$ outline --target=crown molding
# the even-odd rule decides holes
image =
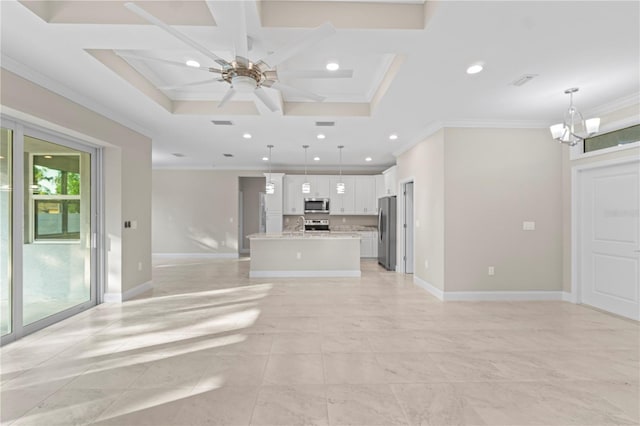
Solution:
[[[584,114],[585,116],[594,117],[607,115],[621,109],[636,105],[640,105],[640,92],[636,92],[631,94],[606,103],[594,108],[585,111]]]
[[[152,139],[152,134],[149,130],[142,127],[92,99],[33,69],[3,54],[0,57],[0,66],[5,69],[23,78],[48,90],[74,102],[90,110],[114,121],[151,139]]]
[[[532,128],[546,128],[550,125],[545,121],[531,120],[485,120],[463,119],[461,120],[453,120],[444,122],[443,127],[457,128],[523,128],[527,129]]]
[[[399,147],[399,148],[392,152],[392,155],[397,158],[398,157],[413,147],[427,138],[431,136],[444,127],[444,124],[440,121],[436,121],[431,123],[423,129],[419,136],[404,144]]]

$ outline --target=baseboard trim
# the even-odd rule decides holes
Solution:
[[[272,271],[257,270],[253,271],[250,271],[249,278],[276,278],[299,277],[307,277],[311,278],[316,277],[361,277],[361,270],[335,270],[331,271],[323,270],[318,271],[310,270],[296,270],[292,271],[288,270],[284,271]]]
[[[104,303],[120,303],[131,299],[136,296],[145,292],[153,289],[152,281],[148,281],[128,290],[123,293],[105,293],[103,299]]]
[[[422,288],[440,300],[444,300],[444,292],[426,281],[418,277],[414,273],[413,281],[416,285]]]
[[[225,258],[223,259],[239,258],[239,253],[154,253],[151,255],[155,258],[199,258],[220,259]]]
[[[562,294],[562,299],[563,301],[572,303],[576,304],[577,302],[576,298],[574,296],[571,292],[567,292],[563,291]]]
[[[554,300],[560,301],[564,300],[564,292],[558,291],[480,291],[476,292],[444,292],[444,300],[447,301],[556,301]]]

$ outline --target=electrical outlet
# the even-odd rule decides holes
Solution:
[[[346,219],[344,216],[342,219],[343,224],[344,223],[346,223]]]
[[[425,269],[429,269],[429,263],[427,259],[426,261],[425,259],[424,264]]]
[[[142,271],[142,262],[138,262],[138,271]]]
[[[489,266],[488,269],[488,275],[490,276],[494,276],[495,274],[495,267],[493,266]]]
[[[302,258],[302,254],[301,252],[297,252],[296,255],[296,259],[300,260]]]
[[[522,225],[522,230],[529,231],[534,231],[535,229],[535,225],[536,225],[534,221],[524,221]]]
[[[138,221],[134,220],[130,222],[130,228],[135,229],[137,229],[137,222]]]

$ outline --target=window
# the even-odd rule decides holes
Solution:
[[[80,240],[80,159],[79,155],[60,154],[32,155],[32,181],[34,221],[33,225],[34,233],[34,240]]]
[[[632,143],[640,141],[640,125],[635,125],[633,126],[588,138],[584,139],[584,153],[603,149]]]

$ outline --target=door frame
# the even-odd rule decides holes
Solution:
[[[69,135],[50,130],[28,122],[2,115],[1,120],[2,126],[13,131],[12,155],[13,159],[12,176],[12,228],[11,281],[12,289],[12,332],[0,338],[0,345],[15,341],[27,335],[47,327],[95,306],[103,301],[104,285],[106,278],[105,256],[106,252],[101,241],[104,234],[104,217],[102,148]],[[90,154],[91,204],[90,256],[92,268],[89,300],[56,313],[27,325],[23,324],[23,252],[24,204],[25,200],[23,188],[25,184],[24,179],[24,139],[26,135]]]
[[[573,166],[571,170],[571,250],[572,254],[571,259],[571,290],[570,301],[577,304],[582,304],[582,285],[581,268],[583,261],[581,248],[582,240],[581,231],[584,211],[583,213],[580,208],[582,199],[581,198],[582,173],[586,171],[631,163],[638,163],[640,167],[640,159],[634,156],[630,156],[616,159],[604,160],[586,164]]]
[[[397,236],[396,259],[396,271],[399,273],[406,273],[405,268],[404,256],[405,238],[403,224],[405,216],[405,196],[404,191],[406,183],[413,183],[413,212],[414,224],[415,222],[415,215],[416,209],[415,207],[416,179],[412,176],[402,179],[397,181],[397,186],[398,184],[397,193],[401,195],[401,199],[396,203],[397,207],[397,218],[402,218],[402,220],[396,220]],[[416,262],[415,255],[415,250],[416,238],[414,225],[413,230],[413,246],[414,274]],[[400,263],[397,259],[403,260]]]

